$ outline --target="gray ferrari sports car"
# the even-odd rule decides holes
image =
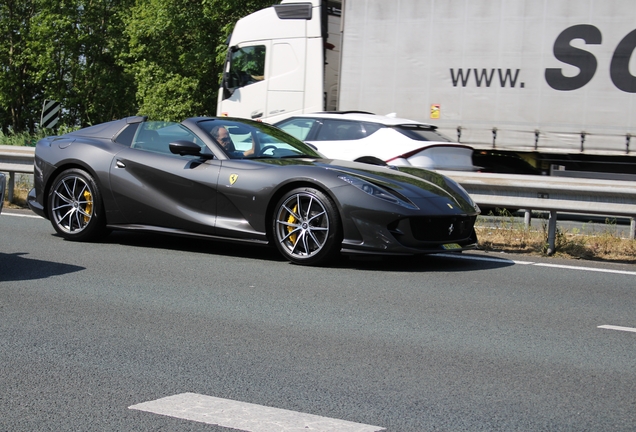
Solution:
[[[297,264],[321,265],[340,253],[407,255],[475,249],[477,240],[473,225],[480,209],[455,181],[433,172],[409,167],[393,168],[326,159],[309,146],[273,126],[244,119],[218,118],[191,118],[180,123],[149,121],[144,117],[130,117],[39,140],[36,148],[34,186],[27,201],[34,212],[50,220],[58,234],[68,240],[87,241],[96,240],[113,229],[146,231],[275,246],[285,258]]]

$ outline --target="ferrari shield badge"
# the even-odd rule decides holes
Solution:
[[[238,178],[238,174],[231,174],[229,178],[230,184],[232,185],[236,182]]]

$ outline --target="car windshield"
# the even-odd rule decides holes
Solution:
[[[322,156],[306,144],[278,128],[262,123],[239,119],[232,119],[216,118],[199,121],[199,126],[206,131],[230,159],[255,158],[278,158],[301,157],[321,158]]]
[[[453,141],[438,132],[433,128],[426,126],[416,125],[403,125],[395,126],[394,129],[406,136],[414,140],[421,141],[429,141],[449,142]]]

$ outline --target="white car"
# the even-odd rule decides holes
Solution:
[[[299,139],[315,147],[320,153],[329,158],[399,166],[412,166],[435,170],[476,171],[472,158],[473,149],[468,146],[453,142],[436,131],[436,126],[406,119],[359,112],[326,112],[292,116],[274,125]]]

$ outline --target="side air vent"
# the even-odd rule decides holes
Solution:
[[[312,17],[312,3],[291,3],[289,4],[274,5],[274,7],[279,19],[301,19],[310,20]]]

